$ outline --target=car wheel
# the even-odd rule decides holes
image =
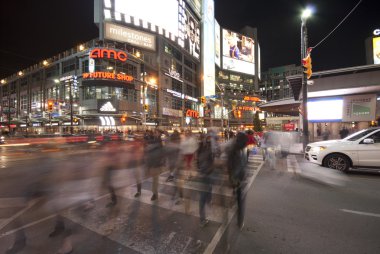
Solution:
[[[348,158],[346,156],[339,154],[330,154],[332,155],[328,155],[325,159],[325,161],[324,165],[329,168],[339,170],[345,172],[347,172],[348,171],[350,167],[350,163]]]

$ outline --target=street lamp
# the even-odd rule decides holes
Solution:
[[[303,121],[303,146],[304,150],[305,148],[309,142],[308,120],[307,107],[307,98],[308,94],[307,87],[307,74],[303,72],[302,77],[302,109],[303,113],[302,117]],[[307,19],[311,16],[312,12],[312,11],[309,7],[302,12],[301,19],[301,64],[303,59],[306,57],[307,53],[308,42],[307,31],[306,23]]]

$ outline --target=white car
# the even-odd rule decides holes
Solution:
[[[346,172],[351,168],[380,168],[380,127],[375,127],[373,128],[365,129],[355,133],[341,140],[333,140],[317,142],[308,144],[305,150],[305,158],[311,162],[330,168],[341,170]]]

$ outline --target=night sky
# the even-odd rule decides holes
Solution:
[[[98,36],[98,30],[93,21],[93,0],[13,0],[2,3],[0,14],[1,21],[0,60],[0,79],[31,65]],[[216,18],[222,27],[237,31],[246,25],[258,28],[258,36],[261,48],[261,60],[263,72],[269,68],[289,64],[300,64],[300,15],[302,8],[308,5],[314,6],[316,12],[308,21],[309,46],[314,46],[326,36],[349,13],[360,0],[320,0],[308,1],[286,0],[266,0],[262,1],[244,0],[239,1],[223,0],[215,0],[215,6]],[[361,4],[335,32],[312,52],[313,64],[313,70],[316,71],[356,66],[365,64],[365,39],[371,36],[374,29],[380,28],[380,20],[378,0],[362,0]]]

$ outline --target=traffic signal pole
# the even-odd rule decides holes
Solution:
[[[307,73],[303,71],[302,80],[302,108],[303,130],[302,135],[303,133],[303,149],[305,150],[306,147],[309,142],[308,118],[307,102],[308,98],[307,99],[308,94],[307,83]],[[308,53],[307,50],[307,46],[308,40],[307,35],[306,18],[302,18],[301,31],[301,64],[304,57],[305,59]]]

